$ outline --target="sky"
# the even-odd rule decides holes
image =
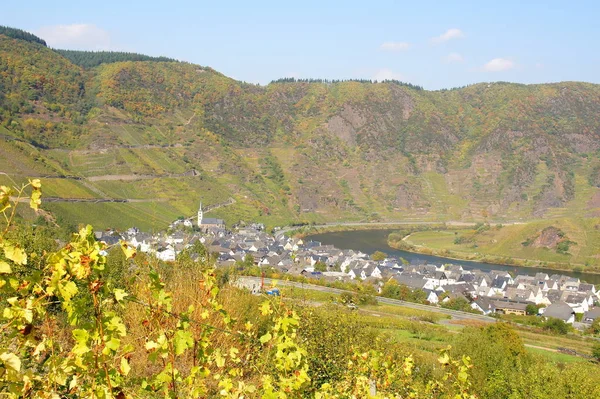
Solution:
[[[505,81],[528,83],[571,81],[600,82],[600,24],[596,21],[600,11],[599,1],[510,0],[488,1],[413,0],[409,1],[225,1],[171,1],[105,0],[101,2],[29,0],[23,3],[13,1],[1,6],[0,24],[27,30],[45,39],[54,48],[128,51],[157,56],[161,55],[213,68],[235,79],[263,84],[282,77],[341,79],[357,78],[378,80],[395,79],[420,85],[431,90],[456,87],[478,82]]]

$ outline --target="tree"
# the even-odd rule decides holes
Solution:
[[[477,366],[473,368],[473,385],[479,398],[503,399],[509,397],[514,385],[520,378],[522,367],[527,365],[528,354],[519,335],[506,323],[496,323],[480,328],[474,328],[466,327],[461,333],[456,336],[452,349],[455,354],[468,355]]]
[[[570,326],[562,320],[555,318],[550,317],[544,324],[543,328],[554,333],[562,335],[566,335],[569,331],[570,330]]]
[[[528,304],[526,307],[526,314],[529,315],[537,315],[538,313],[538,308],[536,305],[532,304]]]
[[[382,261],[386,259],[387,255],[387,254],[381,251],[376,251],[371,255],[371,259],[375,261]]]
[[[600,343],[597,343],[593,346],[592,351],[592,355],[597,362],[600,362]]]
[[[600,335],[600,318],[596,318],[588,329],[589,334]]]
[[[319,261],[315,263],[314,267],[315,271],[322,272],[328,271],[327,270],[327,265],[324,263]]]
[[[469,301],[465,298],[460,296],[459,297],[453,298],[442,304],[443,309],[444,308],[462,311],[469,312],[473,312],[473,310],[470,306],[470,305]]]

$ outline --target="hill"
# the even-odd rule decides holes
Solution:
[[[233,80],[208,67],[172,61],[119,61],[121,56],[102,55],[108,61],[82,67],[65,57],[69,52],[55,51],[37,42],[0,35],[0,170],[15,178],[45,177],[48,195],[60,198],[127,201],[92,203],[52,202],[47,209],[71,222],[89,222],[101,227],[163,228],[176,217],[192,215],[200,202],[217,205],[234,197],[235,203],[212,212],[230,223],[240,220],[261,220],[271,226],[296,222],[347,220],[444,220],[505,221],[562,218],[598,218],[600,209],[599,175],[600,85],[575,82],[535,85],[482,83],[455,90],[430,91],[397,82],[295,80],[283,79],[262,87]]]

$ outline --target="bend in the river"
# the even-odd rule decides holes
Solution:
[[[333,245],[337,248],[358,250],[371,255],[374,251],[381,251],[393,257],[401,257],[411,263],[425,263],[438,265],[451,263],[460,265],[467,269],[478,269],[483,271],[498,270],[505,270],[514,275],[518,274],[533,275],[539,272],[547,273],[549,275],[556,274],[560,274],[579,278],[583,281],[594,284],[600,284],[600,274],[595,274],[543,268],[538,268],[486,263],[471,261],[450,259],[437,256],[414,253],[395,249],[391,247],[387,244],[387,236],[398,229],[378,229],[374,230],[341,231],[315,234],[307,236],[306,239],[318,241],[325,245]]]

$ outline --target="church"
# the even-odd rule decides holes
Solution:
[[[225,224],[222,219],[212,218],[205,218],[203,215],[202,203],[201,203],[198,211],[197,220],[197,224],[200,229],[204,231],[217,228],[218,229],[224,228]]]

